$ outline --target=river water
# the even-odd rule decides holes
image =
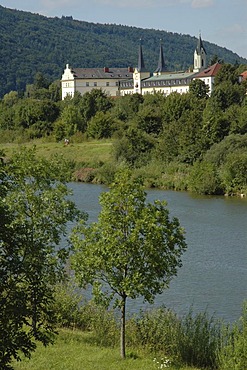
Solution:
[[[166,200],[171,216],[177,216],[186,232],[186,240],[188,247],[183,256],[183,266],[179,270],[177,276],[173,278],[169,288],[156,297],[154,305],[156,307],[163,305],[172,309],[180,315],[186,314],[192,306],[194,313],[206,311],[210,314],[227,322],[233,322],[240,318],[243,301],[247,299],[247,199],[242,199],[229,197],[212,197],[198,196],[185,192],[166,191],[153,189],[147,191],[147,200],[151,202],[157,199]],[[89,216],[89,222],[96,221],[100,208],[98,199],[101,192],[109,190],[105,186],[80,183],[70,183],[69,187],[73,190],[73,199],[79,208],[87,212]],[[128,313],[134,313],[149,306],[140,299],[129,300],[127,304]]]

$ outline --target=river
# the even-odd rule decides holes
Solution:
[[[176,216],[180,221],[181,226],[185,229],[188,248],[183,257],[183,265],[179,270],[177,276],[173,278],[169,288],[156,297],[154,305],[156,307],[163,305],[172,309],[180,315],[187,313],[192,305],[194,313],[207,310],[209,314],[228,322],[233,322],[240,318],[243,301],[247,299],[247,199],[220,196],[216,197],[197,196],[186,192],[177,192],[152,189],[147,191],[147,200],[151,202],[157,199],[166,200],[171,216]],[[89,222],[96,221],[100,208],[98,199],[101,192],[109,190],[105,186],[80,183],[70,183],[69,187],[73,190],[73,199],[79,208],[87,212],[89,216]],[[127,304],[128,313],[134,313],[149,306],[140,299],[129,300]]]

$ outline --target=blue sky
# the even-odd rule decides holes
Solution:
[[[195,36],[197,37],[201,31],[202,39],[227,48],[235,52],[241,56],[247,58],[247,0],[0,0],[0,4],[4,7],[27,11],[44,15],[50,17],[73,16],[74,19],[96,23],[111,24],[117,24],[162,30]]]

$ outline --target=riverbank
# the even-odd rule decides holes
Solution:
[[[247,185],[238,186],[238,181],[235,177],[231,178],[233,169],[231,168],[222,169],[221,172],[212,164],[206,164],[206,167],[199,162],[192,166],[186,163],[171,162],[166,164],[159,160],[155,159],[140,167],[133,167],[133,175],[143,177],[146,188],[153,188],[165,190],[186,191],[190,191],[197,194],[210,195],[221,195],[239,197],[243,199],[247,197]],[[37,155],[49,159],[54,155],[62,156],[71,163],[72,180],[82,182],[98,184],[109,184],[113,181],[115,173],[119,165],[113,158],[112,154],[113,148],[113,140],[87,140],[80,142],[70,142],[68,145],[63,142],[58,143],[48,139],[38,139],[28,142],[0,143],[0,154],[3,150],[7,161],[11,157],[14,151],[18,150],[22,146],[31,147],[36,146]],[[241,183],[246,183],[246,174],[242,170],[241,175]],[[237,169],[238,163],[232,168]]]
[[[94,344],[95,339],[91,333],[86,333],[78,330],[60,329],[54,345],[52,345],[45,347],[38,345],[37,349],[33,354],[31,359],[24,359],[20,362],[14,364],[14,369],[17,370],[98,370],[152,370],[159,369],[157,362],[158,360],[154,361],[154,357],[145,353],[131,349],[127,353],[127,358],[124,360],[120,359],[119,348],[104,347],[100,347]],[[179,370],[199,370],[199,368],[183,367]],[[173,368],[168,368],[171,370],[176,370]]]

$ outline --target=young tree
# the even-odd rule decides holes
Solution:
[[[184,233],[177,218],[170,219],[166,203],[161,201],[155,201],[154,204],[146,203],[146,195],[141,178],[132,180],[130,170],[123,170],[116,174],[115,181],[111,186],[110,191],[102,194],[100,198],[102,209],[99,215],[98,222],[88,226],[83,222],[75,228],[72,240],[75,250],[72,259],[72,267],[81,286],[93,285],[93,293],[97,299],[104,299],[109,303],[111,299],[121,311],[121,356],[125,358],[125,321],[126,301],[128,297],[134,299],[139,296],[143,297],[145,301],[152,303],[156,295],[161,293],[169,284],[172,277],[177,274],[177,270],[181,265],[181,256],[186,248]]]
[[[46,345],[52,342],[54,334],[54,312],[52,308],[54,288],[55,284],[63,277],[65,263],[69,253],[65,238],[63,248],[60,244],[61,237],[66,235],[66,223],[75,219],[79,215],[74,203],[68,199],[69,191],[65,183],[68,179],[68,167],[62,159],[55,158],[50,161],[36,158],[34,149],[30,150],[24,149],[14,155],[11,162],[0,167],[0,209],[1,213],[0,224],[0,351],[0,369],[12,369],[11,364],[12,358],[20,360],[20,352],[29,357],[36,346],[36,339]]]

